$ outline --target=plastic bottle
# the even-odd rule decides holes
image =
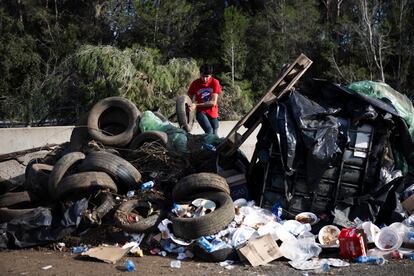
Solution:
[[[181,261],[177,260],[173,260],[172,262],[171,260],[170,267],[173,268],[181,268]]]
[[[133,271],[135,270],[135,266],[134,262],[130,260],[126,260],[126,262],[124,264],[126,270],[129,271]]]
[[[131,190],[132,191],[128,191],[126,195],[127,195],[128,198],[130,198],[134,196],[135,195],[135,191]]]
[[[385,263],[385,259],[383,258],[376,257],[372,256],[360,256],[355,259],[355,261],[358,263],[372,263],[380,265],[383,265]]]
[[[216,147],[211,144],[203,144],[203,149],[206,149],[212,151],[216,151]]]
[[[76,247],[72,247],[72,253],[79,254],[87,251],[88,249],[88,247],[84,246],[80,246]]]
[[[142,184],[141,185],[141,189],[142,191],[147,190],[149,190],[153,188],[155,184],[153,181],[149,181],[147,182],[146,182]]]
[[[208,252],[212,252],[213,246],[206,238],[202,237],[201,236],[198,240],[197,238],[197,243]]]

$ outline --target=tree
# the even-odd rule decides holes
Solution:
[[[248,23],[247,19],[235,6],[230,6],[225,9],[224,14],[224,24],[223,29],[221,34],[221,38],[223,42],[223,49],[222,58],[225,65],[231,68],[231,73],[232,85],[234,85],[234,80],[237,71],[237,77],[239,78],[243,75],[245,66],[245,61],[247,53],[247,46],[245,42],[245,34],[247,29]]]

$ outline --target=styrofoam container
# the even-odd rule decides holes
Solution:
[[[377,248],[381,250],[387,251],[391,251],[396,250],[400,248],[402,244],[402,240],[398,232],[394,229],[390,227],[385,227],[380,230],[380,231],[378,235],[376,236],[374,241]]]
[[[339,232],[340,234],[340,229],[337,227],[333,225],[327,225],[323,227],[322,227],[319,232],[318,235],[318,239],[320,244],[325,245],[333,245],[337,244],[338,238]]]

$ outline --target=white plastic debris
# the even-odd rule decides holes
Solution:
[[[311,258],[319,256],[322,250],[315,242],[308,239],[301,240],[292,240],[284,241],[280,247],[280,250],[284,257],[293,261],[298,262],[305,261]]]
[[[339,259],[331,258],[327,258],[329,259],[313,259],[306,261],[289,261],[289,264],[294,268],[300,270],[316,270],[321,268],[324,263],[328,264],[329,266],[336,267],[345,267],[351,265],[347,262]]]
[[[250,227],[244,226],[239,227],[241,228],[237,228],[231,236],[231,246],[233,246],[235,248],[243,244],[249,240],[256,231],[256,230]]]
[[[170,267],[173,268],[177,268],[177,269],[181,268],[181,261],[177,260],[173,260],[172,262],[171,260]]]
[[[226,268],[224,269],[230,270],[236,267],[232,264],[234,264],[234,261],[230,260],[226,260],[224,261],[219,263],[220,266]]]
[[[52,265],[48,265],[41,268],[43,270],[48,270],[53,267]]]

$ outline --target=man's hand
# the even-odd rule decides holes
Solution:
[[[194,102],[193,104],[189,106],[189,109],[190,111],[194,111],[196,108],[197,106]]]

